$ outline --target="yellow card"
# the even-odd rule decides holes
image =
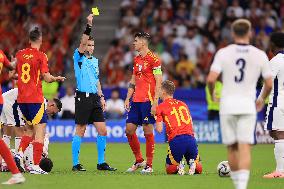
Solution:
[[[99,9],[97,7],[93,7],[92,10],[92,14],[96,16],[100,15],[99,14]]]

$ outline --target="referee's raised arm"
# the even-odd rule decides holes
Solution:
[[[86,28],[82,36],[79,48],[78,49],[79,52],[83,54],[85,51],[87,46],[87,42],[88,42],[91,31],[92,24],[93,18],[93,14],[90,14],[87,18],[87,23]]]

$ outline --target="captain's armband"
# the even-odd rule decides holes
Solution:
[[[153,74],[156,75],[162,75],[162,71],[161,66],[157,66],[159,67],[154,67],[153,70]]]

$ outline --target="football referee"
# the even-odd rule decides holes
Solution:
[[[99,81],[99,72],[98,59],[93,56],[94,46],[94,39],[90,36],[92,25],[93,16],[91,13],[87,18],[87,25],[84,33],[81,39],[79,48],[75,50],[73,57],[74,63],[75,74],[77,85],[76,95],[75,100],[75,117],[76,131],[72,141],[72,147],[73,171],[87,171],[83,167],[79,162],[79,156],[82,137],[83,137],[85,132],[87,124],[92,124],[95,126],[98,133],[97,140],[98,162],[97,167],[98,170],[102,170],[115,171],[116,169],[109,166],[105,161],[105,155],[107,132],[103,111],[105,110],[105,103],[104,96],[102,92],[101,85]]]

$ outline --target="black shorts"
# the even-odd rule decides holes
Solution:
[[[97,94],[81,92],[77,91],[76,93],[75,100],[75,123],[78,124],[82,125],[89,124],[93,124],[93,122],[103,122],[105,121],[101,104],[99,95]]]

